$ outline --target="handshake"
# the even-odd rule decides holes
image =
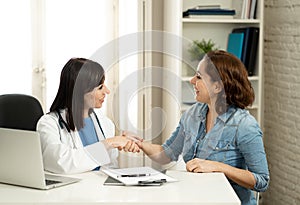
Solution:
[[[117,148],[121,151],[122,150],[126,152],[134,152],[132,153],[140,152],[141,148],[142,150],[142,145],[143,139],[136,135],[127,131],[123,131],[121,136],[115,136],[111,138],[107,138],[106,141],[109,145],[110,147]]]

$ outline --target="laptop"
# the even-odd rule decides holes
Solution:
[[[40,141],[40,138],[38,132],[34,131],[21,130],[15,129],[0,128],[0,183],[10,184],[15,185],[39,189],[46,190],[57,187],[73,183],[80,181],[80,179],[68,177],[59,176],[50,174],[46,175],[44,171]]]

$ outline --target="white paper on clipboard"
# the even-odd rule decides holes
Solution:
[[[173,182],[178,181],[178,180],[160,172],[150,167],[135,167],[131,168],[115,169],[108,168],[104,166],[100,170],[104,173],[111,177],[120,181],[125,185],[141,185],[140,182],[152,182],[164,180],[166,182]]]

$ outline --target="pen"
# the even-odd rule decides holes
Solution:
[[[160,185],[167,182],[167,180],[165,179],[159,179],[157,180],[153,180],[139,181],[138,182],[139,185],[156,185],[156,184]]]
[[[126,175],[121,175],[117,176],[118,178],[121,177],[137,177],[150,176],[150,174],[124,174]]]

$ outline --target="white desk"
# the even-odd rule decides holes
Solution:
[[[4,184],[0,184],[0,204],[5,204],[16,205],[25,204],[44,205],[53,203],[67,205],[74,204],[78,205],[99,204],[111,204],[109,205],[122,204],[127,205],[132,204],[137,205],[141,204],[145,205],[186,204],[213,204],[240,205],[240,201],[234,191],[225,177],[222,173],[208,173],[198,174],[179,171],[168,171],[167,174],[179,180],[178,182],[166,183],[161,186],[143,187],[134,186],[130,187],[120,186],[104,186],[103,183],[107,176],[100,172],[92,172],[76,175],[75,177],[84,179],[77,183],[45,191],[9,185]]]

